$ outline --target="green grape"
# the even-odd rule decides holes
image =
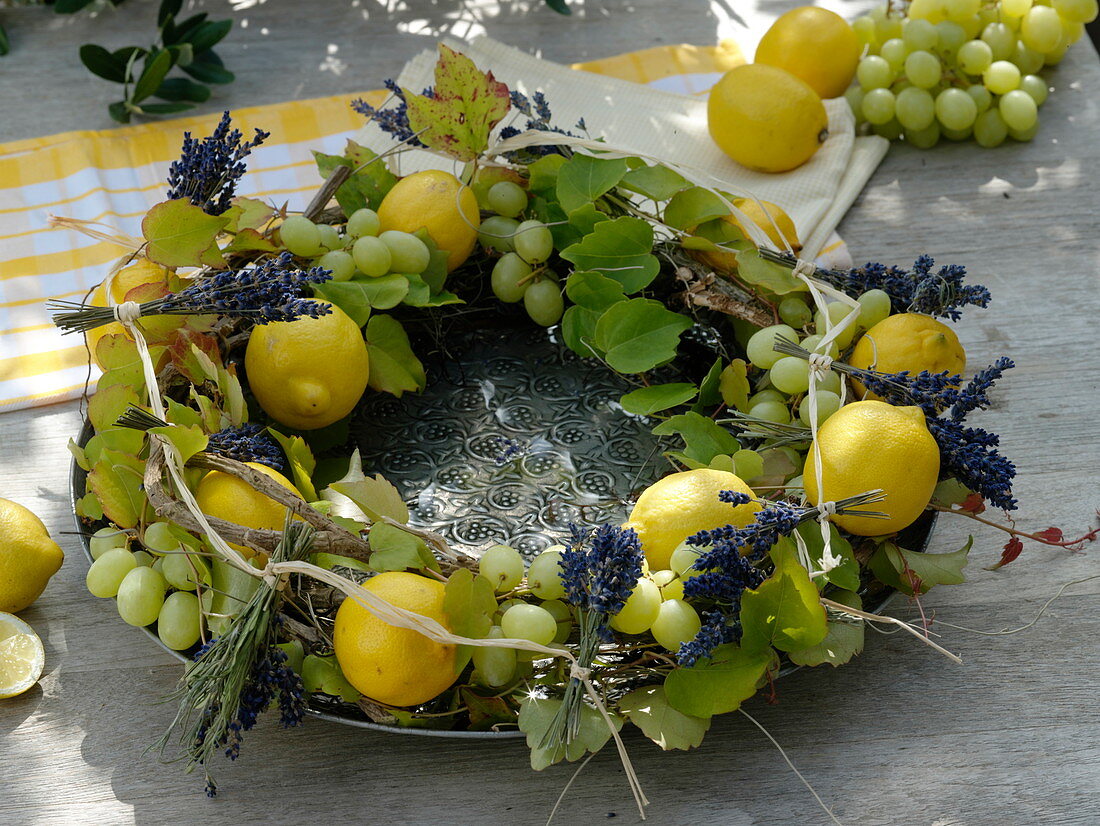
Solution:
[[[164,601],[167,584],[162,574],[150,568],[140,566],[127,573],[119,585],[117,597],[117,609],[120,616],[126,623],[136,627],[148,626],[157,620]]]
[[[380,219],[374,210],[367,208],[361,208],[352,213],[347,222],[346,229],[347,235],[353,238],[358,238],[366,236],[376,236],[380,230]]]
[[[542,602],[540,606],[554,617],[557,624],[557,630],[553,642],[562,644],[568,637],[573,627],[573,609],[559,598]]]
[[[672,570],[682,577],[692,568],[702,552],[697,547],[690,545],[686,540],[677,546],[670,557],[669,565]]]
[[[985,42],[991,47],[993,61],[1003,61],[1010,57],[1015,47],[1016,39],[1014,32],[1003,22],[989,23],[983,30],[980,39]]]
[[[970,75],[981,75],[993,61],[993,51],[989,44],[981,40],[972,40],[963,44],[959,49],[957,56],[957,62],[962,71]]]
[[[983,85],[979,84],[974,84],[966,88],[966,92],[975,100],[979,114],[988,110],[992,103],[992,96],[988,89]]]
[[[956,55],[959,49],[967,40],[966,30],[958,23],[951,20],[936,23],[938,52],[945,57],[952,58]]]
[[[818,381],[818,389],[823,391],[826,390],[833,392],[839,395],[840,394],[842,378],[838,372],[830,370]]]
[[[201,634],[201,617],[199,600],[194,594],[181,591],[177,591],[169,595],[164,602],[157,619],[157,630],[160,640],[170,649],[180,651],[189,649],[199,641]]]
[[[751,409],[754,406],[764,402],[773,401],[786,404],[788,396],[773,388],[767,388],[756,393],[749,397],[746,407]]]
[[[1009,92],[1002,96],[999,102],[999,109],[1001,116],[1010,130],[1022,131],[1028,130],[1036,124],[1038,117],[1036,101],[1024,91],[1018,89]]]
[[[921,50],[912,52],[905,60],[905,72],[908,79],[916,88],[929,89],[940,82],[942,70],[941,64],[938,58],[930,52]]]
[[[550,278],[543,278],[531,284],[523,295],[524,306],[530,318],[537,324],[546,327],[556,324],[561,318],[564,311],[564,301],[559,284]]]
[[[886,59],[876,55],[870,55],[863,58],[858,65],[856,76],[863,90],[869,90],[888,87],[895,77],[895,73]]]
[[[983,20],[979,15],[975,15],[959,22],[963,29],[967,39],[972,39],[977,38],[984,27],[989,21]]]
[[[112,527],[106,527],[98,530],[89,538],[89,550],[93,560],[98,560],[106,551],[117,548],[128,548],[129,536],[126,531]]]
[[[378,237],[389,249],[391,256],[390,268],[392,272],[404,274],[418,274],[423,272],[428,266],[430,262],[430,253],[423,241],[411,234],[396,230],[388,230],[381,233]]]
[[[903,41],[913,50],[930,50],[936,46],[938,39],[938,35],[934,24],[925,19],[915,19],[911,17],[903,25]]]
[[[886,60],[895,74],[901,71],[904,65],[905,59],[909,52],[909,48],[901,38],[893,38],[883,42],[880,51],[880,56]]]
[[[162,572],[170,586],[182,590],[195,591],[198,583],[210,584],[210,572],[207,563],[198,555],[179,552],[168,554],[163,558]]]
[[[930,126],[923,130],[910,130],[905,133],[905,140],[915,147],[922,149],[932,148],[938,143],[940,135],[940,129],[937,122],[933,122]]]
[[[924,129],[934,120],[935,115],[933,98],[927,90],[915,87],[911,87],[904,90],[897,95],[896,104],[896,115],[902,126],[906,129]]]
[[[472,653],[473,665],[484,684],[490,687],[501,687],[512,681],[515,675],[517,663],[517,650],[512,648],[475,646]],[[485,636],[489,639],[499,639],[507,637],[500,626],[493,626]]]
[[[489,208],[502,216],[509,218],[514,218],[522,213],[527,206],[527,195],[524,189],[512,181],[502,181],[493,185],[487,193],[487,201]]]
[[[1007,17],[1015,18],[1019,18],[1025,15],[1032,6],[1032,0],[1001,0],[1000,5],[1000,12]],[[1054,6],[1057,8],[1057,1]]]
[[[509,638],[529,640],[542,645],[546,645],[552,642],[557,632],[557,621],[551,613],[542,607],[523,603],[513,605],[504,612],[501,621],[501,627],[505,637]]]
[[[161,554],[176,551],[181,547],[181,542],[171,531],[168,522],[152,522],[147,526],[141,538],[141,544],[149,551],[155,554]]]
[[[318,224],[317,226],[320,234],[321,244],[325,249],[330,251],[342,249],[344,246],[344,242],[335,226],[328,224]]]
[[[1037,106],[1041,106],[1047,99],[1049,92],[1049,88],[1044,80],[1040,77],[1033,74],[1029,74],[1024,76],[1021,80],[1020,89],[1029,95],[1035,102]]]
[[[528,220],[519,224],[515,232],[514,240],[515,250],[524,260],[531,264],[536,264],[547,260],[553,252],[553,237],[549,229],[543,222],[536,220]]]
[[[390,270],[392,262],[392,255],[389,246],[380,238],[370,235],[364,235],[356,240],[352,248],[352,256],[356,267],[364,274],[371,277],[379,277],[387,274]]]
[[[481,222],[479,230],[479,242],[485,247],[501,252],[515,251],[514,235],[520,223],[514,219],[501,216],[490,216]]]
[[[850,314],[857,311],[840,302],[833,302],[827,305],[829,315],[830,327],[836,327],[846,320]],[[840,349],[846,348],[851,342],[857,330],[858,316],[849,323],[847,327],[833,339]],[[825,317],[819,309],[815,314],[815,329],[823,336],[826,331]]]
[[[1061,62],[1069,48],[1069,43],[1062,43],[1053,52],[1044,53],[1044,66],[1056,66]]]
[[[852,28],[861,44],[870,46],[877,43],[876,25],[874,20],[868,16],[861,16],[852,21]]]
[[[520,554],[513,548],[506,545],[499,544],[491,547],[481,556],[479,563],[479,573],[493,584],[494,590],[498,593],[509,591],[516,587],[522,579],[524,574],[524,563]]]
[[[969,126],[963,129],[955,130],[941,125],[941,136],[947,139],[955,142],[959,142],[967,140],[972,136],[973,131],[973,127]]]
[[[684,594],[684,582],[676,572],[668,569],[653,573],[651,578],[661,591],[662,600],[667,601],[671,599],[682,599]]]
[[[91,565],[86,575],[86,585],[89,592],[94,596],[101,598],[107,598],[116,596],[122,581],[126,575],[137,567],[137,561],[132,553],[125,548],[115,548],[103,552]]]
[[[1000,114],[999,109],[993,108],[979,115],[975,123],[973,132],[976,142],[981,146],[987,148],[993,148],[1000,145],[1006,138],[1008,134],[1008,128]]]
[[[774,343],[778,337],[783,337],[796,344],[799,343],[799,337],[797,333],[792,327],[785,324],[768,326],[756,332],[749,339],[746,346],[746,354],[752,364],[763,369],[769,368],[782,357],[782,354],[774,350]]]
[[[782,358],[773,365],[770,372],[771,382],[776,388],[791,395],[803,392],[807,389],[809,381],[809,369],[808,362],[801,358],[792,356]]]
[[[817,408],[817,426],[819,427],[840,408],[841,404],[840,396],[836,393],[828,390],[819,390],[815,393]],[[800,421],[807,427],[811,427],[809,398],[807,395],[799,405],[798,412]]]
[[[693,639],[701,628],[701,621],[696,609],[681,599],[670,599],[661,604],[650,630],[655,640],[663,647],[675,653],[683,643]]]
[[[942,0],[913,0],[909,4],[906,12],[908,19],[941,20],[945,17],[945,12],[943,9]]]
[[[873,130],[875,134],[891,141],[898,139],[903,133],[903,128],[896,118],[895,117],[883,124],[873,124]]]
[[[1013,53],[1009,61],[1015,64],[1023,75],[1033,74],[1042,68],[1044,60],[1044,54],[1036,51],[1027,47],[1022,41],[1018,41]]]
[[[875,17],[876,33],[876,37],[879,42],[884,43],[891,39],[900,39],[902,36],[903,26],[903,22],[900,16],[888,13],[884,15]]]
[[[133,552],[133,554],[135,561],[138,566],[153,567],[162,560],[162,556],[155,557],[143,550],[138,550]]]
[[[1021,78],[1020,70],[1013,64],[1005,60],[996,60],[983,74],[983,80],[985,85],[992,94],[1003,95],[1018,88]]]
[[[640,634],[648,630],[658,615],[662,601],[659,587],[650,579],[643,577],[638,581],[631,594],[620,611],[612,617],[610,624],[612,628],[626,634]]]
[[[845,91],[844,96],[849,105],[854,117],[859,121],[862,117],[862,102],[864,95],[864,91],[860,86],[853,84]]]
[[[984,29],[989,24],[995,22],[1000,22],[1007,18],[999,12],[998,8],[992,7],[983,7],[979,12],[977,17],[981,25],[980,30]]]
[[[332,272],[332,281],[340,282],[350,280],[355,273],[356,265],[352,255],[342,249],[329,251],[315,261],[315,265]]]
[[[952,21],[963,20],[969,17],[976,15],[981,6],[981,0],[943,0],[943,8],[948,17]]]
[[[961,89],[951,87],[944,90],[937,95],[935,103],[936,116],[945,129],[956,130],[963,130],[971,127],[977,115],[977,105],[973,98]]]
[[[860,306],[860,314],[857,324],[862,329],[869,329],[887,318],[891,311],[891,300],[889,294],[879,288],[865,291],[857,300]]]
[[[515,303],[521,300],[531,283],[528,279],[533,269],[517,254],[512,251],[503,255],[494,266],[491,275],[491,288],[498,299],[506,303]]]
[[[883,88],[877,88],[866,92],[863,101],[862,108],[863,114],[867,121],[875,125],[886,124],[894,118],[895,108],[895,96],[890,90]]]
[[[562,550],[561,546],[552,546],[534,558],[527,572],[527,583],[533,594],[540,599],[549,600],[560,600],[565,594],[565,589],[560,577],[561,568]]]
[[[810,352],[818,352],[818,345],[823,338],[822,334],[816,334],[808,336],[801,342],[801,346]],[[835,340],[826,347],[825,354],[834,359],[839,356],[839,348]]]
[[[780,303],[778,309],[779,315],[784,324],[793,329],[805,327],[812,319],[812,311],[804,300],[796,296],[787,296]]]
[[[748,411],[749,415],[772,422],[783,424],[789,423],[791,419],[790,411],[786,404],[782,402],[769,400],[758,403],[750,407]]]
[[[317,225],[302,215],[291,215],[285,219],[279,229],[279,233],[283,244],[292,254],[303,257],[314,257],[322,254],[321,233]]]
[[[1049,6],[1035,5],[1023,16],[1020,29],[1020,40],[1029,48],[1040,53],[1044,53],[1054,50],[1059,44],[1063,34],[1061,20],[1057,11]]]
[[[1096,19],[1100,10],[1097,0],[1053,0],[1052,7],[1066,21],[1082,24],[1090,23]]]
[[[1024,142],[1028,142],[1033,139],[1039,128],[1039,123],[1038,120],[1029,128],[1024,130],[1019,130],[1008,126],[1008,133],[1010,137],[1017,141]]]
[[[1062,23],[1063,27],[1063,37],[1058,48],[1066,48],[1079,40],[1085,31],[1085,25],[1080,22],[1063,19]],[[1094,2],[1093,8],[1096,7]]]

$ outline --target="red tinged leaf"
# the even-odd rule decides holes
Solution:
[[[1037,532],[1035,536],[1042,539],[1044,541],[1054,543],[1060,543],[1064,541],[1064,535],[1061,529],[1054,527],[1050,527],[1042,531]]]
[[[1001,559],[994,565],[986,569],[988,570],[996,570],[1014,561],[1020,554],[1024,547],[1022,542],[1018,537],[1012,536],[1003,548]]]
[[[963,502],[959,508],[964,511],[975,514],[979,514],[985,511],[985,504],[981,495],[977,493],[971,493]]]

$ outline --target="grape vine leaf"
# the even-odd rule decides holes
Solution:
[[[254,252],[277,252],[279,248],[255,229],[246,228],[236,232],[229,244],[223,248],[222,252],[228,254]]]
[[[644,372],[667,362],[675,357],[680,335],[692,325],[692,320],[686,316],[669,310],[661,302],[651,299],[635,298],[613,304],[600,317],[595,326],[595,345],[605,353],[605,360],[612,369],[627,374]],[[605,222],[601,227],[615,222]]]
[[[401,276],[385,276],[386,281],[385,285],[375,285],[371,282],[384,279],[357,279],[344,282],[330,281],[312,285],[313,294],[330,302],[341,310],[360,327],[366,324],[371,315],[373,304],[371,299],[372,295],[381,295],[384,302],[388,300],[388,293],[392,294],[399,291],[402,299],[408,290],[408,281]]]
[[[860,566],[855,557],[850,543],[841,536],[835,525],[829,522],[830,546],[832,555],[842,559],[841,564],[826,573],[824,579],[838,588],[855,591],[860,587]],[[816,568],[820,568],[820,563],[825,548],[821,533],[820,525],[816,520],[799,525],[797,530],[804,541]]]
[[[576,737],[567,746],[561,743],[544,749],[541,745],[563,703],[560,699],[529,697],[521,702],[518,720],[519,729],[527,735],[527,743],[531,751],[531,765],[534,770],[539,771],[564,759],[575,762],[586,753],[599,751],[611,737],[611,730],[599,710],[582,701],[579,713],[579,730]],[[616,731],[620,731],[624,720],[617,715],[609,714]]]
[[[257,199],[240,196],[233,199],[231,208],[221,215],[229,220],[224,230],[235,233],[248,229],[255,231],[265,227],[275,215],[275,211],[271,205]]]
[[[449,577],[445,586],[443,608],[449,629],[455,634],[473,639],[480,639],[486,636],[493,625],[492,616],[498,608],[492,584],[484,577],[474,575],[469,569],[459,568]],[[460,674],[470,660],[473,648],[467,644],[456,648],[454,674]]]
[[[334,554],[320,552],[309,555],[309,562],[326,570],[333,570],[337,568],[342,568],[365,573],[373,573],[374,571],[371,567],[360,559]]]
[[[965,580],[963,569],[968,561],[968,554],[973,542],[973,537],[969,537],[967,543],[957,551],[946,553],[924,553],[903,549],[891,542],[883,542],[872,556],[868,564],[871,570],[880,581],[908,595],[923,594],[936,585],[947,584],[962,584]]]
[[[569,214],[593,202],[616,186],[628,170],[627,161],[623,159],[603,159],[577,153],[558,169],[556,188],[557,200],[563,210]]]
[[[744,480],[754,479],[763,474],[764,468],[764,461],[762,456],[756,451],[748,449],[742,449],[732,455],[733,465],[733,472]]]
[[[729,215],[730,211],[717,195],[702,187],[695,186],[675,193],[666,205],[663,217],[666,224],[675,228],[688,231],[707,221]]]
[[[723,402],[728,406],[747,413],[749,395],[751,388],[747,377],[748,363],[741,359],[734,359],[722,371],[719,378],[719,389]]]
[[[97,432],[112,426],[118,419],[131,405],[141,405],[141,400],[138,394],[132,386],[125,384],[113,384],[106,386],[100,386],[88,402],[88,418]]]
[[[652,226],[644,220],[630,216],[622,217],[597,223],[590,232],[579,241],[562,250],[561,257],[573,263],[578,271],[597,271],[619,282],[627,295],[635,293],[649,285],[659,272],[660,263],[652,253],[654,239]]]
[[[368,324],[366,330],[366,343],[369,356],[368,385],[374,390],[390,393],[399,397],[406,391],[419,392],[426,386],[426,375],[422,364],[412,351],[407,334],[399,322],[387,315],[374,315]]]
[[[509,90],[505,84],[495,80],[492,72],[481,72],[470,58],[439,43],[440,55],[435,68],[435,83],[431,98],[405,90],[409,122],[412,129],[426,146],[463,161],[473,161],[487,148],[490,132],[510,108]]]
[[[205,449],[208,443],[208,437],[198,425],[168,425],[168,426],[151,428],[148,432],[161,435],[175,447],[184,463],[197,453]]]
[[[268,432],[279,444],[283,450],[291,470],[294,483],[301,495],[309,502],[315,501],[319,498],[312,481],[312,474],[316,467],[316,460],[310,447],[303,437],[297,435],[287,436],[274,429],[269,427]]]
[[[408,508],[395,486],[377,473],[373,478],[369,477],[353,482],[338,481],[331,484],[332,489],[348,497],[372,520],[379,521],[387,517],[402,523],[407,523],[409,516]]]
[[[217,237],[228,224],[230,219],[223,216],[208,215],[202,208],[193,204],[185,197],[162,202],[152,207],[142,220],[142,235],[148,243],[146,254],[148,258],[166,267],[208,266],[219,268],[226,266],[216,243]]]
[[[708,719],[714,715],[731,712],[737,709],[742,702],[755,694],[758,684],[773,663],[773,654],[769,649],[757,650],[744,650],[733,644],[726,644],[714,649],[711,657],[687,668],[681,667],[672,671],[665,680],[664,687],[667,700],[672,708],[691,717]]]
[[[321,178],[327,179],[338,166],[350,167],[353,171],[347,180],[336,190],[335,197],[346,217],[361,208],[377,208],[385,196],[397,182],[396,176],[388,169],[383,161],[377,160],[379,155],[349,139],[343,156],[312,152]]]
[[[640,388],[625,394],[620,400],[620,404],[626,412],[636,415],[646,416],[688,402],[698,394],[698,388],[690,383],[670,383]]]
[[[596,324],[605,310],[613,304],[625,300],[621,284],[597,272],[573,272],[566,281],[566,294],[574,304],[565,311],[562,323],[562,333],[565,343],[575,352],[584,357],[601,354],[594,342]]]
[[[795,277],[791,269],[762,258],[756,246],[749,241],[733,241],[726,245],[736,248],[738,278],[750,284],[754,284],[779,295],[807,291],[806,285]]]
[[[372,569],[379,572],[413,570],[438,567],[424,540],[402,529],[383,522],[376,522],[370,527],[369,540],[373,552],[370,557],[369,564]]]
[[[649,738],[664,750],[686,750],[700,745],[711,723],[710,719],[685,714],[670,705],[663,685],[639,688],[625,695],[619,702],[619,710]]]
[[[807,571],[798,561],[793,547],[777,548],[772,551],[775,567],[774,573],[756,589],[748,589],[743,592],[740,616],[742,627],[742,646],[749,650],[767,650],[771,645],[782,651],[805,649],[820,643],[827,633],[826,611],[819,601],[819,594]]]
[[[643,166],[633,169],[623,176],[620,185],[627,190],[632,191],[658,202],[667,201],[677,193],[690,185],[685,178],[667,167],[659,165]]]
[[[720,390],[720,383],[722,371],[722,359],[718,356],[699,385],[699,392],[698,399],[692,409],[696,412],[702,412],[719,404],[723,401]]]
[[[94,494],[105,516],[120,528],[134,528],[142,514],[146,500],[142,490],[143,474],[133,463],[139,460],[129,457],[132,461],[116,461],[125,455],[104,449],[102,456],[94,465],[88,475],[87,482],[89,492]]]
[[[672,417],[654,428],[653,433],[658,436],[680,435],[684,439],[685,447],[684,452],[671,454],[688,464],[695,463],[695,467],[706,467],[717,455],[732,454],[740,449],[740,444],[734,436],[711,419],[700,414],[690,411]]]
[[[301,670],[301,680],[306,694],[319,692],[342,699],[345,703],[355,703],[362,694],[350,684],[344,676],[334,655],[324,656],[309,654],[304,657]]]
[[[863,622],[847,618],[830,618],[827,623],[827,634],[819,644],[788,652],[789,659],[796,665],[813,666],[828,663],[835,667],[846,663],[863,650],[865,630]],[[829,595],[832,600],[857,610],[862,609],[862,601],[858,594],[849,590],[837,590]]]
[[[547,198],[553,198],[556,192],[557,180],[561,167],[567,163],[567,159],[563,156],[558,154],[551,154],[538,159],[528,167],[529,180],[528,188],[531,193],[542,195]]]

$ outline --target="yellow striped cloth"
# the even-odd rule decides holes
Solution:
[[[103,279],[110,264],[127,250],[48,223],[51,214],[101,222],[124,234],[140,236],[140,219],[149,207],[163,198],[168,165],[178,156],[183,131],[208,135],[218,120],[215,114],[102,131],[79,131],[0,145],[0,412],[75,398],[98,376],[79,337],[60,335],[50,322],[43,303],[50,298],[80,300]],[[272,137],[249,158],[249,170],[237,192],[302,209],[320,184],[310,150],[339,154],[346,140],[362,125],[362,118],[351,110],[348,102],[360,96],[377,103],[383,93],[371,92],[234,110],[234,124],[248,135],[255,126],[271,131]],[[704,93],[723,72],[745,61],[735,44],[726,42],[714,47],[674,46],[661,47],[576,65],[580,69],[687,94]]]

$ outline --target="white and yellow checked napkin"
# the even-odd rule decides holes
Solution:
[[[118,246],[48,224],[51,214],[98,221],[124,234],[140,235],[140,217],[164,196],[168,165],[178,157],[183,130],[201,136],[213,130],[219,116],[209,115],[99,132],[82,131],[0,145],[0,412],[76,398],[98,377],[80,338],[60,335],[50,322],[44,303],[49,298],[80,300],[103,279],[111,263],[126,251]],[[384,93],[373,92],[234,110],[234,124],[248,135],[257,126],[273,134],[249,159],[249,170],[237,192],[302,209],[320,185],[310,150],[339,154],[346,139],[358,133],[363,120],[347,104],[361,95],[377,105]],[[597,75],[617,94],[680,101],[706,92],[723,72],[744,61],[736,45],[726,42],[716,47],[667,46],[574,66]],[[832,176],[832,194],[814,209],[815,238],[822,234],[821,254],[839,266],[847,261],[846,249],[832,231],[881,158],[881,152],[861,148],[857,138],[839,177]],[[519,52],[484,39],[474,44],[455,44],[507,82]],[[544,69],[558,84],[563,68],[522,55],[540,69],[516,74],[537,89]],[[556,116],[571,107],[546,85]],[[760,197],[780,203],[785,201],[766,186],[758,186]],[[600,118],[585,111],[592,133]],[[581,89],[598,79],[575,80]],[[804,236],[798,212],[792,211]]]

